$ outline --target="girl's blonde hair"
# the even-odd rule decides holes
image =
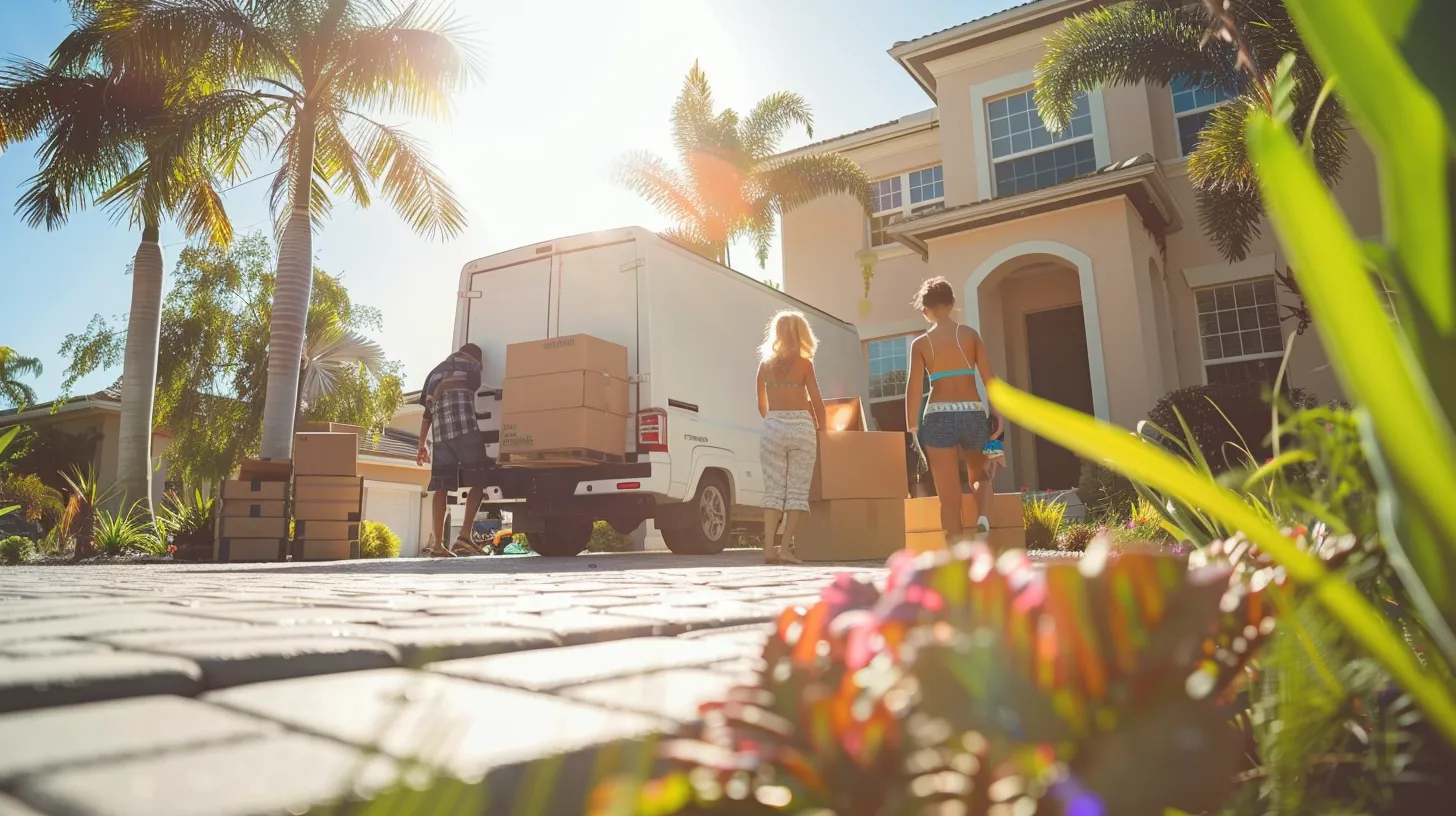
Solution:
[[[761,362],[777,369],[786,366],[798,359],[812,359],[817,348],[818,340],[804,315],[797,311],[785,310],[777,313],[768,324],[760,351]]]

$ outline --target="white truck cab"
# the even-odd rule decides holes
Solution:
[[[747,276],[677,246],[644,229],[634,227],[557,239],[471,261],[462,268],[453,339],[455,349],[470,341],[484,350],[483,386],[477,397],[477,413],[492,456],[497,456],[506,345],[585,333],[628,348],[630,414],[625,462],[584,466],[498,468],[499,482],[488,491],[485,505],[513,511],[513,530],[527,533],[535,551],[546,556],[573,556],[585,549],[594,520],[604,520],[626,534],[651,517],[675,553],[710,554],[724,549],[734,528],[760,523],[757,508],[764,487],[759,462],[760,424],[754,385],[760,347],[769,318],[782,309],[804,312],[821,343],[814,363],[824,398],[867,396],[863,349],[855,327]]]

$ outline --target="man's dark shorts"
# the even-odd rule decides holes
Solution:
[[[482,433],[476,429],[463,435],[435,443],[432,455],[432,468],[428,491],[452,491],[462,488],[487,487],[494,465],[487,453],[485,440]]]

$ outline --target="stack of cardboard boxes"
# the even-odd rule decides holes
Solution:
[[[213,559],[220,563],[259,561],[284,561],[288,553],[287,487],[291,468],[290,463],[252,460],[243,463],[238,478],[223,483],[217,507]]]
[[[940,515],[940,499],[933,497],[908,499],[905,503],[906,548],[916,552],[944,549],[947,545]],[[1023,549],[1025,545],[1025,532],[1022,511],[1022,496],[1018,493],[995,494],[990,511],[986,514],[991,527],[987,540],[989,545],[998,552],[1010,549]],[[981,513],[972,494],[963,494],[961,512],[962,524],[967,531],[973,531]]]
[[[576,335],[509,345],[506,351],[505,379],[502,385],[502,411],[499,461],[503,464],[529,466],[534,463],[557,465],[574,463],[587,464],[624,461],[629,413],[628,384],[628,352],[626,347],[586,335]]]
[[[807,561],[882,560],[905,545],[905,504],[908,488],[904,433],[867,431],[862,406],[858,397],[839,400],[826,400],[827,429],[819,432],[817,461],[810,493],[811,511],[795,533],[795,554]]]
[[[363,480],[358,474],[357,452],[358,432],[305,432],[294,435],[294,533],[291,551],[293,560],[340,560],[358,557],[359,526],[361,517]]]

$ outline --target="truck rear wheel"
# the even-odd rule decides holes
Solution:
[[[677,554],[708,555],[720,553],[731,541],[731,500],[725,479],[716,472],[703,475],[692,503],[695,513],[690,514],[694,521],[688,525],[661,530],[664,542],[671,551]]]
[[[592,533],[592,521],[582,519],[561,519],[547,518],[544,532],[532,532],[527,537],[533,550],[539,555],[547,557],[573,557],[585,550]]]

